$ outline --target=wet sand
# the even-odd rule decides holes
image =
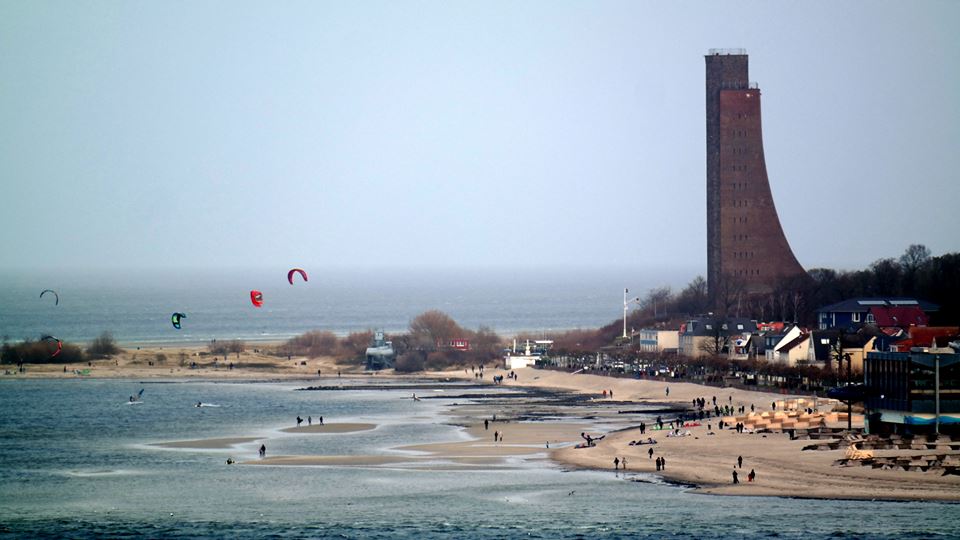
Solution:
[[[260,440],[260,438],[254,437],[234,437],[232,438],[217,438],[179,441],[156,443],[152,443],[151,446],[167,448],[190,449],[229,449],[235,446]]]

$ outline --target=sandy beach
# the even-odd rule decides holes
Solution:
[[[821,498],[906,500],[960,500],[960,476],[929,472],[876,469],[856,466],[848,467],[835,466],[834,462],[844,457],[845,449],[804,451],[803,447],[811,444],[811,440],[792,440],[784,433],[737,433],[733,428],[718,430],[715,417],[709,432],[706,420],[700,426],[687,428],[690,433],[688,437],[666,437],[667,432],[647,430],[643,437],[637,427],[610,433],[593,447],[585,448],[564,447],[551,450],[550,458],[569,467],[614,471],[614,458],[627,459],[627,469],[620,474],[649,473],[671,482],[690,485],[700,492],[722,495],[743,495]],[[625,401],[650,404],[671,401],[690,406],[694,398],[704,397],[710,404],[714,395],[720,404],[743,405],[748,411],[751,404],[758,411],[770,411],[775,401],[781,409],[785,402],[801,396],[709,387],[690,383],[616,378],[542,370],[517,370],[519,381],[505,379],[504,385],[549,388],[592,395],[595,401]],[[631,446],[629,442],[653,437],[658,444]],[[658,456],[666,460],[666,469],[657,473],[655,461]],[[756,480],[748,483],[747,476],[750,470],[756,471]],[[879,451],[877,455],[895,455],[904,451]],[[487,370],[486,377],[506,372],[502,370]],[[741,483],[733,484],[735,466]],[[742,467],[736,467],[738,456],[743,458]],[[608,398],[602,398],[603,389],[608,391]]]
[[[749,410],[752,405],[757,414],[772,410],[775,403],[780,410],[800,396],[706,386],[662,380],[642,380],[521,368],[516,381],[505,377],[503,386],[547,390],[579,398],[575,404],[557,406],[544,413],[551,421],[524,421],[519,419],[544,407],[530,400],[514,399],[508,405],[479,401],[452,405],[448,412],[450,424],[463,426],[467,437],[462,441],[405,445],[391,450],[396,454],[368,456],[271,456],[243,464],[274,465],[407,466],[438,469],[465,467],[512,467],[520,460],[552,460],[564,467],[614,471],[614,459],[626,460],[626,471],[615,472],[640,482],[657,477],[710,494],[860,499],[931,500],[960,500],[960,476],[935,471],[921,472],[835,464],[845,456],[846,446],[823,450],[803,450],[815,440],[791,440],[786,433],[738,433],[732,429],[719,430],[715,418],[690,428],[688,437],[667,437],[667,431],[650,431],[641,436],[638,421],[628,413],[633,406],[675,411],[689,409],[696,397]],[[251,350],[226,360],[201,355],[203,347],[130,349],[112,359],[93,362],[91,366],[70,366],[65,374],[62,365],[28,365],[25,373],[6,377],[173,379],[302,380],[309,384],[353,386],[383,379],[458,379],[483,383],[505,370],[487,369],[483,380],[477,382],[472,373],[456,370],[405,375],[367,373],[358,366],[337,365],[332,359],[279,358]],[[374,424],[340,423],[330,417],[325,424],[277,428],[289,434],[344,434],[376,428]],[[157,443],[167,448],[226,449],[259,439],[241,434],[237,437]],[[883,450],[874,455],[918,459],[935,451]],[[602,438],[594,447],[575,448],[583,431]],[[630,445],[649,436],[656,439],[655,445]],[[665,458],[665,470],[656,471],[655,458]],[[960,451],[947,450],[948,458],[960,460]],[[754,483],[746,480],[751,469],[757,474]],[[670,421],[677,413],[664,412],[664,421]],[[733,471],[737,471],[740,482],[733,485]],[[483,420],[498,417],[485,429]],[[157,364],[158,354],[166,357],[165,364]],[[73,369],[89,369],[84,375]],[[820,403],[825,410],[833,405]]]

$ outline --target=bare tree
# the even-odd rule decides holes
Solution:
[[[911,244],[899,259],[900,265],[910,274],[914,273],[921,266],[931,257],[931,252],[927,247],[921,244]]]
[[[793,306],[793,316],[794,314],[793,322],[796,323],[799,321],[799,316],[800,306],[802,305],[803,297],[802,293],[798,291],[795,291],[792,298]]]
[[[735,310],[739,297],[745,292],[745,284],[742,278],[729,274],[725,274],[719,282],[715,291],[710,291],[714,312],[724,317],[727,316]]]
[[[464,332],[462,328],[448,315],[438,310],[430,310],[419,315],[410,322],[410,333],[415,346],[424,350],[434,350],[438,343],[443,343],[453,338],[462,337]]]
[[[706,328],[707,338],[699,343],[698,350],[706,356],[719,356],[725,353],[729,344],[729,331],[725,328],[727,325],[727,321],[725,317],[716,317],[702,321]]]

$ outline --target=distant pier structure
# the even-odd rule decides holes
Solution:
[[[706,117],[708,288],[712,297],[731,287],[745,294],[760,294],[770,292],[787,280],[807,275],[796,259],[784,234],[772,197],[764,160],[761,123],[760,90],[756,84],[749,82],[747,53],[741,49],[712,49],[706,56]]]

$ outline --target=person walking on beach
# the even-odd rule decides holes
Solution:
[[[265,457],[266,451],[266,449],[265,444],[262,444],[259,450],[259,455],[261,459]]]
[[[742,464],[743,460],[742,456],[738,456],[737,460],[738,466],[738,468],[742,469]]]
[[[494,433],[494,442],[496,443],[498,441],[499,433],[500,432],[496,431]]]
[[[622,468],[625,472],[627,468],[627,459],[625,455],[621,460]]]
[[[308,415],[308,420],[307,418],[308,424],[308,426],[311,426],[312,424],[312,417]]]
[[[739,484],[738,475],[737,471],[734,469],[732,473],[732,479],[733,479],[732,483],[735,484]]]
[[[645,434],[645,427],[646,427],[644,422],[641,422],[640,427],[640,431],[641,435]]]
[[[656,467],[656,471],[659,472],[661,469],[661,461],[659,457],[658,457],[655,462]]]
[[[297,416],[296,420],[297,424],[297,427],[300,427],[301,423],[302,425],[303,420],[301,417]]]
[[[488,430],[489,424],[489,420],[485,418],[484,423],[485,430]]]
[[[748,482],[753,482],[755,478],[756,477],[755,472],[752,468],[748,475]]]
[[[666,397],[669,397],[669,391],[670,393],[669,387],[666,387],[665,389],[665,393]]]
[[[619,465],[620,461],[618,457],[615,457],[613,461],[615,466],[615,470],[619,470]]]
[[[665,459],[664,457],[660,457],[660,466],[661,470],[665,470]]]
[[[319,419],[319,424],[322,425],[324,424],[323,416],[320,416]]]
[[[654,451],[652,447],[648,449],[648,459],[652,459],[654,452]],[[659,457],[658,460],[659,462]]]

